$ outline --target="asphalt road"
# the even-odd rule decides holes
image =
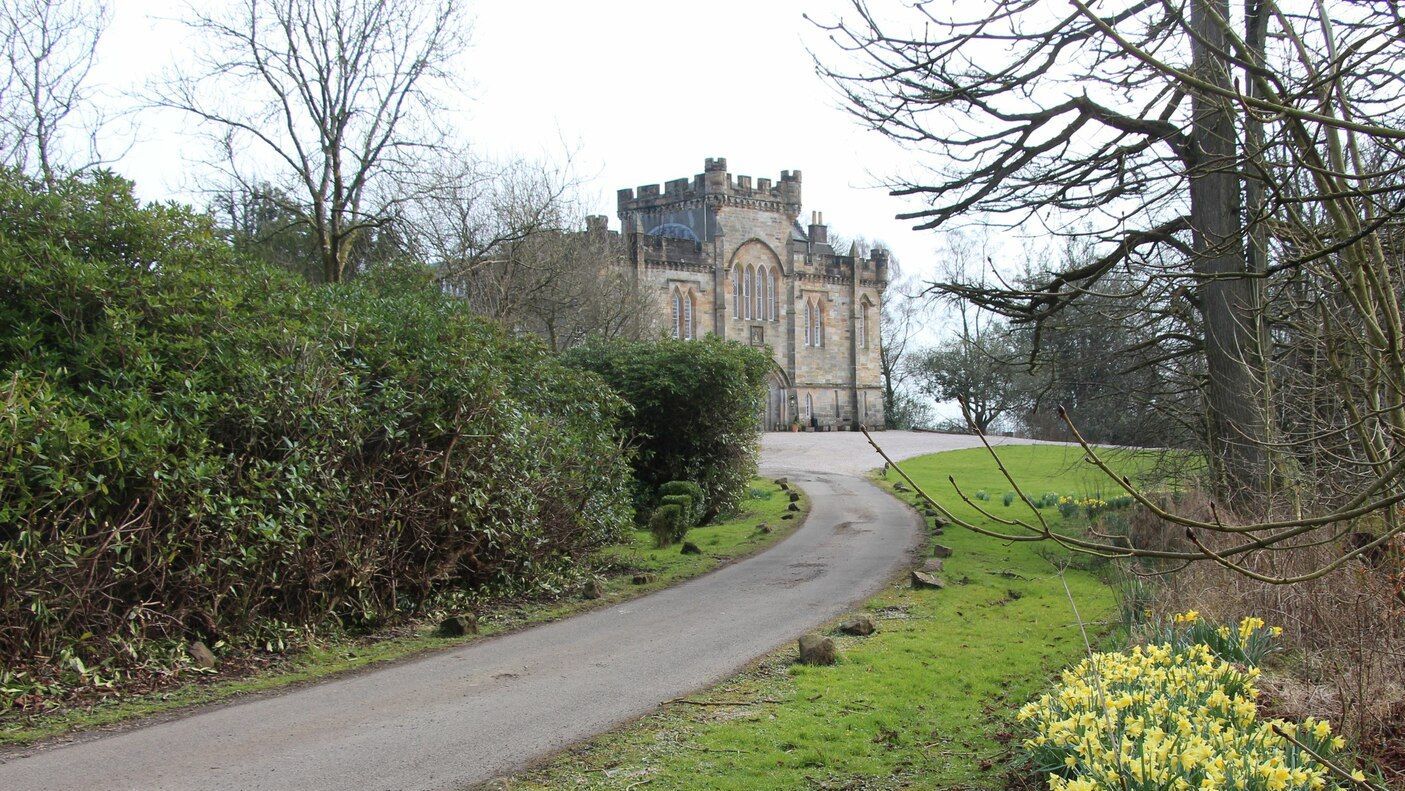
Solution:
[[[911,512],[857,475],[879,462],[860,434],[767,434],[762,467],[771,474],[789,474],[813,499],[811,515],[802,529],[763,553],[687,583],[633,601],[411,661],[293,691],[205,709],[181,718],[10,757],[0,767],[0,788],[10,791],[295,789],[461,789],[510,772],[562,748],[650,711],[660,703],[709,685],[877,592],[907,560],[919,537],[919,523]],[[972,444],[970,438],[888,433],[881,438],[897,458]]]

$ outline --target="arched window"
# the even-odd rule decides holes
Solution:
[[[814,414],[813,409],[813,398],[811,394],[807,394],[805,400],[805,416],[806,422],[810,420]]]
[[[754,271],[752,267],[748,266],[745,271],[742,278],[742,295],[743,307],[739,315],[746,319],[752,319],[752,288],[754,275]]]
[[[732,277],[732,310],[734,319],[742,319],[742,281],[743,273],[740,266],[734,267]]]
[[[672,296],[672,336],[676,339],[691,340],[696,338],[695,309],[695,298],[691,289],[681,289],[675,286]]]
[[[807,300],[805,317],[806,323],[806,345],[814,347],[824,347],[823,302],[819,299]]]
[[[778,321],[779,312],[778,305],[778,276],[775,268],[768,268],[767,273],[767,289],[768,319],[771,321]]]
[[[754,279],[754,300],[755,304],[754,317],[757,320],[766,320],[766,311],[765,306],[767,301],[765,283],[765,267],[758,267],[755,272]]]

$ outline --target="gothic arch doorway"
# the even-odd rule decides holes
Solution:
[[[767,377],[765,398],[761,420],[763,431],[788,431],[790,419],[788,399],[789,387],[783,372],[778,368],[774,368]]]

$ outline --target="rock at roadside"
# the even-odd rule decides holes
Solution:
[[[923,513],[926,517],[933,518],[937,518],[941,515],[935,510],[930,508],[926,508]]]
[[[836,644],[832,638],[813,633],[800,636],[798,643],[799,649],[799,661],[804,664],[813,665],[833,665],[837,658]]]
[[[213,670],[217,665],[216,657],[206,644],[201,641],[192,641],[188,647],[188,653],[196,667],[203,669],[208,669]]]
[[[901,492],[905,492],[909,491],[908,487],[904,484],[900,482],[895,482],[893,485],[894,490]]]
[[[785,490],[789,490],[789,483],[787,478],[779,478],[774,481],[780,489]]]
[[[793,491],[788,494],[789,499],[791,503],[797,502],[801,499],[799,493]]]
[[[949,547],[939,544],[934,544],[932,548],[932,553],[935,558],[947,558],[951,557],[952,551]]]
[[[846,634],[858,636],[868,636],[872,634],[876,631],[876,623],[871,615],[865,614],[861,614],[843,621],[839,626],[839,630]]]
[[[793,513],[786,513],[781,516],[781,520],[789,520],[794,518],[795,514]]]
[[[763,522],[756,527],[757,531],[767,534],[773,532],[773,528],[767,523]]]
[[[943,560],[936,558],[928,558],[923,564],[919,570],[923,572],[930,573],[942,572],[943,568]]]
[[[653,583],[656,579],[656,574],[646,572],[644,573],[638,573],[634,575],[631,580],[632,584],[637,585],[643,585]]]
[[[924,589],[942,589],[946,586],[939,578],[930,573],[922,571],[913,571],[911,574],[911,584],[913,588]]]
[[[792,512],[798,512],[800,509],[796,502],[791,502],[787,507],[787,511]]]
[[[604,595],[604,587],[600,580],[596,579],[591,579],[583,586],[582,595],[585,599],[592,600],[601,599]]]
[[[685,541],[682,545],[680,553],[686,555],[702,555],[702,550],[696,544],[690,541]]]
[[[439,624],[438,635],[442,637],[459,637],[479,632],[477,618],[472,615],[459,615],[446,618]]]

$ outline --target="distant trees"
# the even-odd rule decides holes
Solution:
[[[94,65],[97,46],[110,18],[106,5],[95,0],[0,0],[0,45],[3,49],[3,61],[0,65],[0,163],[37,176],[50,189],[66,169],[80,169],[102,163],[95,138],[103,117],[93,102],[89,78]]]
[[[459,0],[236,0],[217,13],[195,12],[186,24],[206,42],[193,68],[175,72],[155,96],[155,104],[187,113],[205,124],[219,152],[219,164],[244,193],[279,202],[279,209],[305,226],[315,241],[321,280],[337,283],[347,277],[356,246],[364,236],[391,223],[410,183],[427,154],[438,147],[444,136],[434,119],[435,91],[452,80],[447,65],[465,46],[468,24]]]

